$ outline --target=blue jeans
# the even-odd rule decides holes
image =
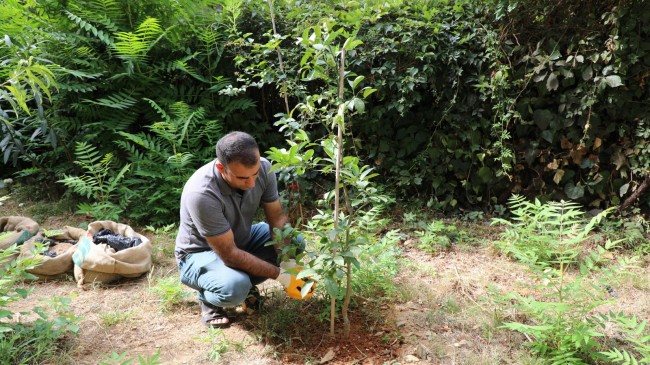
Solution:
[[[219,307],[234,306],[241,304],[246,298],[253,285],[257,285],[266,280],[266,278],[250,276],[247,272],[227,267],[214,250],[201,252],[188,254],[178,263],[181,282],[197,291],[199,300]],[[265,246],[271,239],[269,225],[265,223],[259,223],[252,226],[250,240],[244,250],[261,259],[276,266],[278,257],[273,246]],[[299,250],[304,248],[304,239],[300,236],[293,242],[299,245]]]

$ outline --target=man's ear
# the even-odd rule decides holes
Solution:
[[[218,168],[219,173],[223,174],[224,172],[224,166],[221,162],[217,161],[216,164],[217,170]]]

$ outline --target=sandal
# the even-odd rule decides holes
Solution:
[[[202,320],[205,325],[211,328],[225,328],[229,327],[231,323],[231,319],[227,315],[226,311],[222,307],[218,307],[206,302],[200,301],[199,302],[201,306],[202,314]]]

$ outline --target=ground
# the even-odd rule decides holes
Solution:
[[[389,300],[360,299],[351,316],[353,325],[350,340],[343,340],[340,323],[336,323],[336,337],[329,336],[329,319],[318,321],[314,313],[323,311],[323,301],[314,300],[298,302],[286,298],[276,283],[268,280],[261,289],[268,299],[261,311],[252,314],[240,313],[232,327],[221,330],[209,330],[201,323],[199,306],[192,294],[167,309],[161,296],[152,289],[159,278],[174,277],[176,270],[171,253],[173,242],[170,234],[143,232],[154,241],[154,266],[146,275],[105,285],[87,284],[80,289],[71,277],[53,281],[38,281],[21,284],[34,290],[27,299],[9,305],[11,311],[23,310],[42,304],[39,299],[55,296],[72,297],[71,312],[81,318],[79,336],[68,338],[67,349],[56,364],[97,364],[101,361],[112,364],[121,362],[106,360],[113,354],[122,354],[127,358],[147,357],[158,353],[162,364],[398,364],[412,363],[433,364],[535,364],[521,344],[528,340],[521,335],[500,329],[494,305],[486,299],[490,288],[525,293],[532,283],[523,266],[500,254],[489,245],[458,246],[434,255],[420,250],[415,239],[406,239],[400,242],[401,256],[400,271],[393,279],[398,293]],[[647,258],[642,260],[634,279],[627,280],[615,289],[617,299],[610,308],[633,313],[642,318],[650,318],[650,289]],[[83,225],[83,217],[60,214],[56,216],[37,216],[42,227],[53,229],[67,225]],[[0,216],[27,213],[23,208],[10,201],[5,201]],[[490,228],[482,227],[489,236]],[[27,321],[28,316],[17,319]]]

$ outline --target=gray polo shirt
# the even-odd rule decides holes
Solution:
[[[260,158],[260,171],[253,188],[242,192],[231,188],[222,177],[216,167],[216,159],[200,168],[190,177],[183,189],[180,204],[180,224],[176,242],[175,255],[179,260],[188,253],[200,252],[210,250],[205,237],[217,236],[232,230],[237,247],[245,248],[249,241],[251,228],[255,214],[261,203],[273,202],[279,198],[276,176],[274,172],[270,172],[271,164],[266,158]]]

